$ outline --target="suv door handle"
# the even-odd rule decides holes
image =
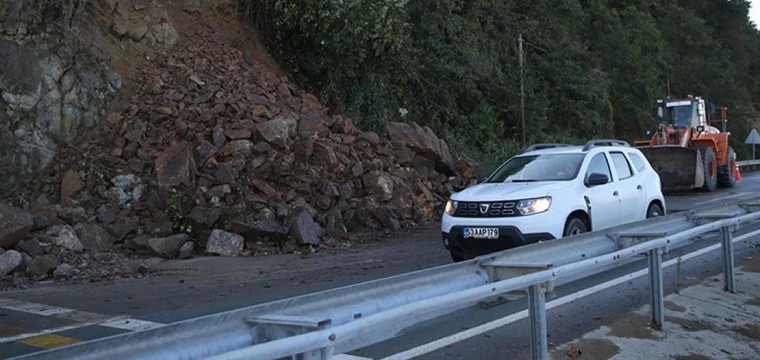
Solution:
[[[640,185],[638,185],[637,188],[638,190],[642,190],[642,186]]]
[[[613,194],[613,196],[618,196],[619,195],[618,191],[615,191]]]

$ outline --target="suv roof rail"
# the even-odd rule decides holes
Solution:
[[[534,144],[527,147],[523,149],[520,153],[521,154],[531,151],[545,149],[560,147],[568,147],[573,145],[561,143],[540,143],[538,144]]]
[[[600,139],[596,140],[592,140],[586,143],[583,148],[583,152],[587,151],[596,146],[613,146],[630,147],[630,145],[627,141],[612,139]]]

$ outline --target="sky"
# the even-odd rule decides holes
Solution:
[[[750,3],[751,3],[751,7],[749,11],[749,16],[750,20],[754,23],[756,27],[760,27],[760,0],[751,0]]]

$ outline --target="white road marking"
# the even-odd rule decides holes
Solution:
[[[74,310],[58,307],[20,301],[9,299],[2,299],[0,302],[0,308],[44,316],[53,316],[73,312]]]
[[[0,337],[0,343],[11,342],[33,337],[95,325],[108,327],[132,331],[138,331],[156,328],[165,325],[158,323],[136,319],[132,319],[125,315],[117,316],[98,314],[59,307],[10,299],[0,299],[0,308],[42,316],[53,317],[66,320],[75,321],[75,324],[69,325],[38,331],[25,333],[7,337]]]
[[[164,326],[164,324],[153,322],[135,319],[128,319],[111,321],[99,324],[101,326],[133,331],[139,331],[152,329]]]
[[[372,360],[372,358],[361,357],[352,355],[342,354],[337,355],[333,356],[329,359],[334,360]]]
[[[528,310],[522,311],[452,335],[416,347],[384,358],[381,360],[405,360],[420,356],[499,328],[510,324],[528,317]],[[547,310],[563,305],[632,280],[648,274],[648,269],[643,269],[613,280],[567,295],[563,297],[546,303]],[[721,244],[715,244],[681,256],[680,261],[685,261],[705,254],[721,248]],[[760,229],[747,234],[734,238],[732,243],[735,243],[746,240],[754,236],[760,235]],[[663,262],[663,268],[669,267],[676,264],[680,260],[676,258]]]
[[[60,327],[47,329],[35,332],[25,333],[7,337],[0,338],[0,343],[4,343],[16,341],[38,336],[65,331],[72,330],[88,326],[98,325],[104,321],[93,321],[91,322],[79,323]],[[125,317],[113,317],[106,320],[117,320]]]

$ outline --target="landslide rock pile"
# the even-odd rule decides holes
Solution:
[[[388,140],[375,133],[358,131],[350,118],[330,113],[314,96],[273,75],[236,48],[217,41],[212,31],[204,28],[182,39],[171,49],[157,49],[137,78],[138,89],[122,109],[108,114],[101,124],[60,155],[45,177],[34,182],[32,200],[25,208],[3,207],[10,231],[0,232],[0,245],[9,251],[0,256],[0,276],[27,267],[38,257],[47,256],[37,273],[52,274],[56,269],[52,247],[67,253],[100,253],[119,248],[124,257],[139,253],[182,258],[204,253],[226,256],[251,255],[293,250],[300,245],[330,244],[353,233],[369,229],[401,230],[439,217],[448,195],[469,185],[484,173],[482,167],[462,153],[454,160],[447,145],[428,128],[400,122],[388,123]]]

